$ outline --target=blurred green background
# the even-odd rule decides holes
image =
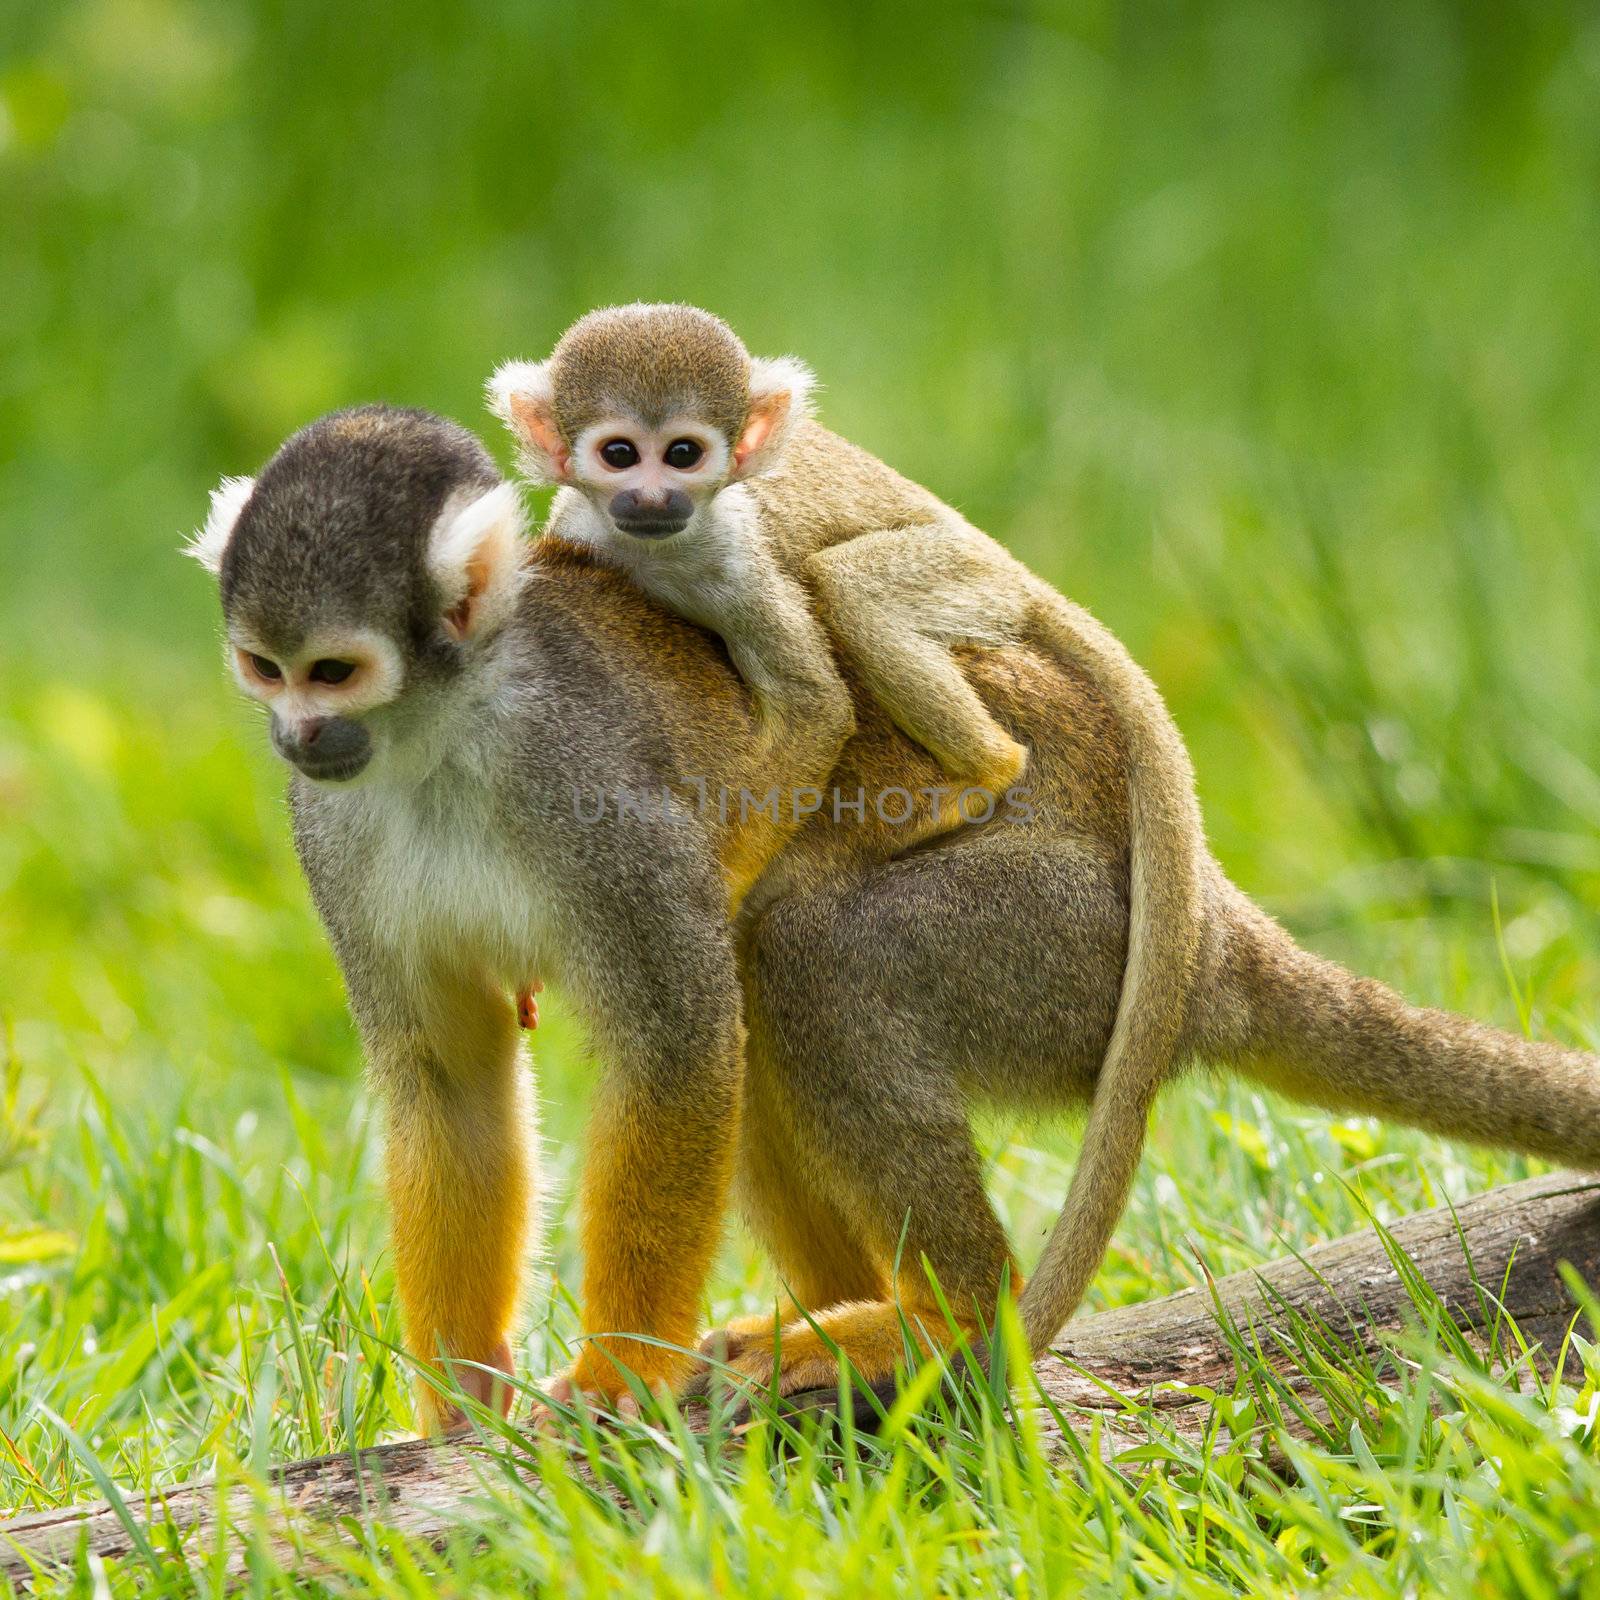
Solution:
[[[0,994],[26,1103],[45,1099],[38,1137],[17,1125],[0,1191],[0,1259],[27,1261],[0,1301],[0,1339],[79,1315],[101,1334],[231,1250],[242,1282],[277,1282],[259,1246],[300,1202],[365,1262],[379,1259],[365,1116],[340,992],[287,847],[278,773],[219,669],[213,586],[175,551],[221,474],[253,471],[288,432],[326,408],[377,398],[437,408],[494,434],[479,387],[499,359],[540,353],[585,308],[635,297],[690,299],[724,314],[758,352],[799,352],[823,376],[825,420],[945,495],[1117,629],[1157,676],[1195,749],[1211,832],[1225,866],[1312,943],[1431,1000],[1581,1042],[1600,1017],[1600,368],[1600,21],[1589,5],[1237,0],[1207,4],[670,5],[183,3],[178,0],[57,0],[0,15]],[[1177,1096],[1104,1298],[1167,1287],[1186,1272],[1175,1229],[1199,1228],[1230,1263],[1349,1222],[1340,1198],[1309,1199],[1326,1163],[1399,1159],[1395,1204],[1427,1198],[1427,1171],[1477,1183],[1520,1167],[1353,1123],[1340,1134],[1258,1097],[1197,1087]],[[540,1037],[557,1179],[566,1174],[587,1068],[558,1004]],[[1005,1204],[1032,1227],[1060,1193],[1062,1162],[1011,1143],[995,1158]],[[181,1132],[191,1222],[153,1178]],[[301,1232],[290,1278],[319,1282],[316,1236]],[[232,1216],[214,1186],[253,1197]]]

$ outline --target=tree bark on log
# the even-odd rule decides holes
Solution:
[[[1235,1361],[1218,1321],[1218,1305],[1236,1326],[1253,1332],[1267,1356],[1294,1314],[1312,1318],[1349,1343],[1370,1350],[1406,1322],[1415,1302],[1378,1231],[1367,1229],[1216,1282],[1213,1294],[1193,1289],[1075,1320],[1035,1368],[1041,1390],[1072,1420],[1106,1419],[1110,1448],[1124,1447],[1138,1431],[1119,1418],[1129,1403],[1154,1403],[1180,1432],[1200,1437],[1209,1409],[1195,1396],[1160,1386],[1174,1384],[1231,1388]],[[1600,1283],[1600,1179],[1561,1173],[1502,1187],[1450,1207],[1416,1213],[1393,1224],[1388,1231],[1462,1329],[1485,1332],[1503,1308],[1548,1361],[1559,1348],[1576,1306],[1557,1268],[1565,1260],[1590,1284]],[[504,1466],[467,1441],[408,1441],[286,1465],[273,1474],[284,1527],[357,1515],[377,1504],[387,1525],[423,1539],[442,1540],[461,1505]],[[207,1481],[161,1491],[129,1493],[121,1505],[105,1502],[27,1514],[0,1524],[0,1574],[25,1584],[32,1568],[70,1560],[80,1545],[108,1560],[133,1553],[152,1524],[177,1530],[187,1549],[208,1550],[217,1518],[216,1487]],[[248,1488],[230,1489],[230,1518],[248,1524],[252,1502]]]

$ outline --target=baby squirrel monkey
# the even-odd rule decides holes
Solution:
[[[1113,635],[932,494],[810,419],[811,372],[794,358],[755,359],[722,320],[690,306],[639,304],[593,311],[569,328],[547,361],[506,363],[489,382],[489,406],[513,430],[527,477],[560,486],[545,532],[592,548],[660,602],[719,634],[794,770],[775,774],[785,795],[824,784],[854,727],[850,702],[816,613],[890,720],[937,759],[959,789],[1002,795],[1022,777],[1029,753],[992,716],[962,672],[954,647],[1033,642],[1088,679],[1120,719],[1129,754],[1131,894],[1128,954],[1115,1028],[1097,1082],[1080,1159],[1064,1210],[1023,1300],[1023,1318],[1037,1347],[1062,1327],[1095,1274],[1132,1186],[1155,1093],[1171,1072],[1195,977],[1206,852],[1190,759],[1158,691]],[[792,816],[730,885],[735,906],[795,824]],[[959,802],[943,809],[935,827],[962,821]]]

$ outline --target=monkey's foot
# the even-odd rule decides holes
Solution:
[[[1029,747],[1004,736],[1003,741],[987,748],[977,765],[951,764],[947,766],[943,794],[938,803],[935,823],[942,828],[954,828],[966,823],[985,822],[1003,810],[1006,795],[1019,785],[1024,776],[1031,753]]]
[[[1024,774],[1030,755],[1029,747],[1008,738],[990,753],[991,759],[969,780],[965,781],[956,801],[967,820],[985,821],[1001,807],[1008,792],[1018,785]]]
[[[857,1302],[838,1305],[808,1319],[801,1318],[782,1326],[775,1342],[772,1318],[744,1317],[709,1335],[700,1348],[716,1358],[720,1340],[726,1372],[749,1387],[788,1396],[836,1387],[841,1359],[847,1360],[859,1382],[883,1395],[892,1392],[897,1368],[911,1358],[951,1347],[967,1329],[952,1330],[942,1311],[932,1308],[903,1307],[893,1302]],[[692,1385],[697,1391],[709,1386],[703,1378]]]
[[[556,1408],[587,1408],[598,1411],[614,1411],[619,1417],[630,1418],[639,1414],[638,1402],[631,1392],[625,1390],[620,1394],[610,1394],[580,1382],[575,1365],[556,1373],[539,1387],[546,1403],[535,1402],[529,1421],[535,1427],[554,1425],[557,1415]]]
[[[555,1407],[573,1408],[582,1407],[601,1413],[610,1413],[622,1420],[636,1420],[642,1408],[635,1385],[666,1399],[679,1391],[688,1367],[688,1358],[674,1351],[635,1344],[620,1357],[630,1365],[626,1374],[604,1355],[592,1355],[587,1348],[577,1362],[548,1379],[540,1388],[550,1405],[536,1404],[530,1420],[535,1427],[553,1424],[556,1418]]]
[[[521,1028],[531,1031],[539,1026],[540,1016],[536,996],[543,991],[544,986],[541,980],[532,979],[518,993],[516,998],[518,1023]]]
[[[708,1386],[709,1375],[714,1369],[712,1363],[728,1363],[755,1347],[771,1350],[776,1332],[791,1322],[803,1321],[799,1305],[788,1299],[776,1317],[772,1312],[750,1314],[731,1319],[726,1323],[707,1332],[699,1342],[698,1353],[708,1361],[692,1375],[685,1393],[704,1394]]]
[[[511,1378],[515,1370],[509,1342],[502,1338],[490,1354],[481,1361],[468,1365],[463,1362],[452,1366],[453,1375],[463,1393],[484,1406],[494,1409],[503,1417],[509,1414],[514,1392],[510,1384],[501,1380],[500,1373]],[[426,1432],[459,1432],[472,1425],[466,1413],[424,1382],[418,1390],[419,1409]]]

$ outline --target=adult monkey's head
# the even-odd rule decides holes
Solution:
[[[348,784],[394,763],[426,768],[441,756],[438,713],[508,618],[521,587],[523,514],[517,490],[501,479],[483,445],[466,430],[422,411],[369,406],[330,414],[290,437],[256,478],[228,478],[213,492],[210,517],[186,549],[219,579],[230,667],[243,690],[270,711],[272,747],[303,776],[320,784]]]

